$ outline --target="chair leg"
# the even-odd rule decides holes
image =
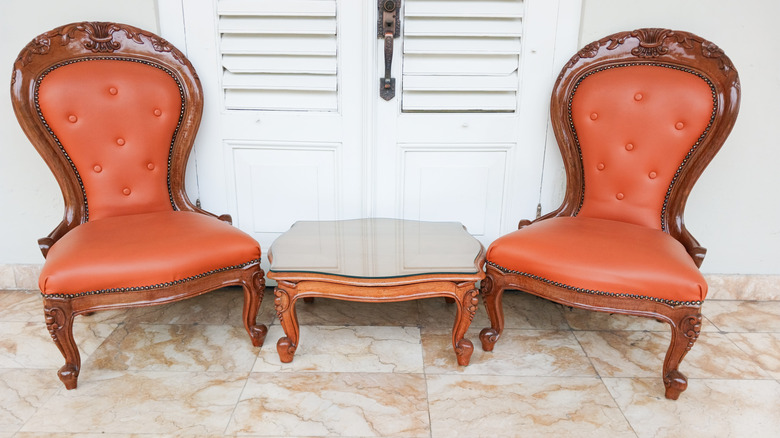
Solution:
[[[491,328],[484,328],[480,333],[480,338],[482,345],[483,351],[492,351],[495,344],[500,337],[504,326],[504,318],[502,304],[503,287],[497,285],[489,272],[486,277],[482,280],[480,290],[491,324]]]
[[[74,315],[69,301],[56,301],[44,298],[44,312],[47,328],[53,340],[65,359],[65,365],[58,370],[58,375],[61,381],[68,390],[76,388],[80,367],[80,355],[73,337],[72,329],[73,325]]]
[[[665,397],[674,400],[678,399],[679,395],[687,388],[687,377],[678,370],[678,368],[682,360],[698,338],[700,332],[702,316],[701,313],[690,313],[690,309],[685,309],[689,311],[680,314],[683,316],[671,320],[671,342],[665,358],[663,370],[663,380],[666,388]]]
[[[267,332],[267,327],[262,324],[258,324],[256,320],[261,306],[265,288],[264,271],[258,268],[252,275],[249,281],[243,283],[244,295],[244,304],[243,313],[245,328],[249,335],[253,346],[260,347],[263,345]]]
[[[277,350],[281,362],[288,363],[292,361],[298,345],[300,333],[295,308],[296,296],[296,285],[292,285],[291,291],[282,288],[281,282],[278,282],[277,286],[274,291],[275,297],[275,308],[277,312],[277,316],[286,336],[280,338],[277,342]]]
[[[453,345],[456,355],[459,366],[467,366],[473,353],[474,347],[470,340],[464,337],[474,317],[479,300],[477,296],[478,292],[475,288],[464,291],[462,289],[457,292],[458,300],[453,299],[458,303],[456,320],[453,329]]]

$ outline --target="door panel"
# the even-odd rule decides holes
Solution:
[[[483,145],[462,148],[456,151],[444,151],[408,145],[402,150],[405,173],[403,179],[403,217],[409,219],[439,221],[451,221],[457,218],[464,224],[469,232],[479,238],[496,235],[500,228],[500,216],[493,213],[501,210],[502,197],[491,196],[491,193],[505,193],[505,167],[510,146],[493,145],[490,151]]]
[[[362,47],[361,8],[337,8],[337,0],[291,1],[181,0],[188,56],[198,70],[204,89],[205,99],[204,118],[195,148],[201,201],[204,209],[232,214],[235,225],[254,236],[265,249],[297,220],[323,220],[362,216],[362,139],[359,128],[363,119],[360,100],[363,74],[359,67]]]
[[[526,0],[461,0],[456,2],[435,0],[405,0],[401,39],[397,43],[402,49],[402,60],[393,75],[399,78],[400,99],[377,103],[376,150],[379,177],[375,193],[375,210],[378,215],[426,220],[455,220],[461,222],[486,245],[502,234],[514,229],[519,218],[533,218],[538,204],[546,137],[548,101],[553,69],[555,39],[550,37],[559,16],[558,2]]]
[[[228,146],[233,153],[233,167],[235,171],[237,211],[244,227],[250,227],[247,231],[259,236],[272,237],[289,229],[290,224],[298,220],[317,220],[337,217],[337,183],[336,166],[338,145],[285,145],[233,144]]]

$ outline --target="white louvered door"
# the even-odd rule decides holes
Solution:
[[[379,97],[379,78],[384,75],[384,41],[377,36],[377,0],[158,0],[163,35],[185,50],[201,76],[206,99],[202,126],[196,143],[197,189],[205,209],[233,214],[235,225],[255,236],[265,249],[296,220],[321,220],[372,216],[414,219],[460,221],[485,244],[515,227],[519,218],[534,217],[539,199],[546,138],[549,93],[554,79],[555,46],[566,29],[563,53],[570,54],[576,45],[577,27],[562,29],[562,22],[578,23],[580,0],[402,0],[400,35],[395,39],[391,74],[396,80],[396,96],[388,102]]]
[[[361,38],[363,17],[361,8],[344,7],[343,2],[334,0],[180,0],[180,5],[188,56],[199,72],[206,99],[202,126],[196,144],[198,188],[203,207],[211,211],[232,213],[235,225],[254,236],[265,249],[297,220],[321,220],[362,216],[363,144],[361,126],[363,119],[361,104],[363,74],[360,67],[363,45]]]
[[[500,235],[515,228],[519,218],[534,218],[539,200],[546,136],[547,116],[559,2],[530,0],[405,0],[401,46],[403,55],[395,73],[401,89],[400,99],[388,102],[380,101],[377,108],[377,162],[381,163],[376,189],[378,215],[426,220],[458,220],[486,245]]]

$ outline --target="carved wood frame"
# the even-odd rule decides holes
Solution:
[[[50,70],[66,63],[97,59],[119,59],[145,63],[164,70],[177,81],[184,103],[178,128],[171,143],[168,174],[169,196],[174,210],[195,212],[214,217],[218,217],[195,206],[187,196],[184,185],[186,166],[202,116],[203,94],[198,76],[184,54],[158,35],[129,25],[109,22],[80,22],[65,25],[39,35],[23,48],[15,61],[11,81],[11,99],[16,116],[23,130],[56,177],[64,199],[63,221],[47,236],[38,240],[44,258],[50,249],[62,236],[88,220],[88,204],[76,171],[37,112],[35,94],[40,80]],[[230,285],[243,286],[244,292],[243,321],[254,346],[261,346],[268,328],[255,322],[265,287],[264,275],[259,259],[235,267],[213,271],[179,282],[161,285],[138,291],[115,291],[108,293],[82,294],[72,297],[43,295],[46,323],[53,340],[67,361],[58,373],[66,388],[75,389],[80,369],[80,356],[72,334],[72,324],[75,316],[100,310],[147,306],[178,301]],[[218,219],[231,223],[230,215],[221,215]]]
[[[692,188],[704,169],[722,146],[735,123],[740,101],[740,84],[737,72],[730,60],[716,45],[691,33],[666,29],[646,28],[610,35],[585,46],[564,66],[553,88],[550,109],[553,129],[563,157],[567,180],[565,196],[560,207],[534,221],[521,220],[518,228],[553,217],[577,216],[584,192],[584,176],[581,153],[574,128],[570,121],[569,102],[580,80],[595,71],[627,65],[658,65],[690,72],[699,76],[710,84],[715,99],[716,109],[707,132],[692,149],[680,165],[666,197],[666,206],[660,219],[663,230],[682,243],[697,266],[702,264],[706,251],[685,227],[683,216],[686,202]],[[567,306],[603,312],[649,317],[670,324],[672,336],[663,366],[662,376],[667,398],[676,399],[687,386],[687,379],[677,368],[698,337],[701,323],[701,302],[682,303],[607,294],[590,293],[543,279],[503,269],[488,260],[487,276],[480,287],[492,327],[483,329],[480,336],[484,350],[491,352],[503,329],[502,293],[507,289],[521,290]]]

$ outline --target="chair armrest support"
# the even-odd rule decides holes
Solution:
[[[69,231],[73,226],[66,221],[64,219],[48,236],[38,239],[38,245],[45,259],[47,256],[48,252],[53,245]]]

